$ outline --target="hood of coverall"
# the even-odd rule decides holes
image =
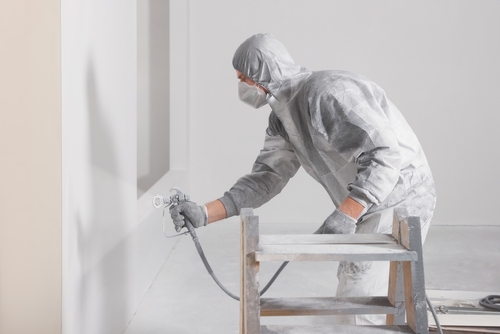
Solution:
[[[281,43],[271,34],[266,33],[253,35],[241,44],[236,51],[233,58],[233,67],[255,82],[267,89],[276,99],[282,103],[287,103],[294,95],[303,82],[311,73],[307,68],[295,65],[294,61],[282,43]]]

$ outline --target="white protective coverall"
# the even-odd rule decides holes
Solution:
[[[237,50],[233,59],[234,68],[269,91],[267,100],[272,109],[263,147],[255,162],[251,173],[239,179],[233,187],[220,198],[226,209],[228,217],[239,214],[241,208],[249,207],[256,208],[267,202],[281,191],[300,166],[324,187],[337,208],[348,195],[366,208],[357,223],[356,233],[391,233],[394,210],[401,219],[410,216],[417,216],[421,219],[423,239],[425,238],[435,206],[435,187],[427,160],[416,136],[400,112],[378,85],[363,76],[345,71],[311,71],[304,67],[297,66],[283,45],[270,34],[257,34],[246,40]],[[341,262],[337,273],[339,280],[337,296],[352,296],[387,295],[389,262]],[[385,316],[375,315],[339,316],[339,323],[374,324],[385,324]]]

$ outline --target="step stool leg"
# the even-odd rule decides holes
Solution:
[[[245,320],[245,272],[246,267],[244,254],[245,254],[244,227],[243,220],[243,216],[241,216],[240,231],[240,334],[245,334],[245,330],[244,326]]]
[[[388,298],[390,302],[393,306],[397,308],[397,314],[387,314],[387,325],[405,325],[405,295],[403,275],[403,263],[398,261],[391,261],[390,265],[389,286]]]
[[[396,261],[391,261],[390,266],[389,283],[388,298],[392,305],[398,309],[397,314],[388,314],[386,321],[387,325],[405,325],[405,297],[404,292],[403,269],[402,262]],[[400,231],[400,222],[396,211],[394,214],[392,236],[400,243],[401,238]]]
[[[429,334],[425,294],[425,283],[423,263],[423,256],[421,236],[420,221],[418,217],[409,217],[402,221],[400,226],[401,232],[401,241],[402,245],[409,249],[417,252],[419,260],[410,262],[403,262],[404,281],[407,318],[407,323],[414,332],[420,334]]]
[[[242,276],[240,302],[240,334],[260,334],[260,306],[259,283],[259,263],[255,259],[255,252],[257,248],[259,240],[259,224],[258,217],[253,215],[253,209],[241,209],[241,225],[242,229],[241,233],[242,249],[241,257],[242,269]]]

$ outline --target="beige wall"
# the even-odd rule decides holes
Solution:
[[[60,61],[60,0],[0,0],[0,225],[0,334],[29,333],[61,333],[61,100]]]

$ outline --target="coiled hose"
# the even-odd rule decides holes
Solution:
[[[493,310],[500,311],[500,295],[490,295],[479,301],[479,303],[480,305],[486,308],[493,309]]]

